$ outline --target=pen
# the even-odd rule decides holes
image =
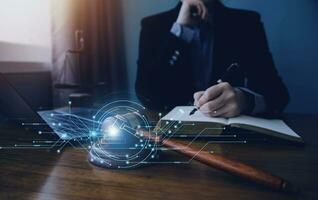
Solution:
[[[200,108],[194,108],[189,114],[190,116],[196,113],[199,109]]]
[[[217,82],[217,84],[218,84],[222,83],[225,77],[232,75],[232,72],[234,75],[234,71],[235,72],[239,69],[240,65],[237,63],[232,63],[227,69],[225,75],[224,73],[223,79],[219,79]],[[198,107],[194,108],[189,114],[190,116],[195,114],[200,108]]]

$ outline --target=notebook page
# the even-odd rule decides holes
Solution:
[[[296,133],[281,120],[272,120],[259,118],[247,116],[242,115],[244,116],[241,116],[229,119],[229,124],[237,124],[248,125],[265,129],[274,131],[280,133],[290,136],[298,138],[302,138]]]
[[[223,118],[215,118],[207,117],[204,115],[199,111],[198,111],[194,114],[190,116],[189,113],[196,107],[192,106],[178,106],[180,107],[176,107],[160,120],[173,121],[192,122],[207,122],[218,123],[222,124],[227,125],[228,121],[227,119]]]

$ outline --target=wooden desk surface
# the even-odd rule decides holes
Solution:
[[[292,127],[303,136],[306,143],[305,147],[282,144],[210,144],[206,150],[214,150],[230,157],[269,171],[290,181],[302,189],[302,193],[299,197],[278,193],[210,168],[194,161],[190,164],[175,165],[171,164],[159,164],[132,170],[107,170],[93,166],[87,162],[87,151],[68,147],[60,154],[43,150],[18,150],[0,149],[0,199],[79,199],[172,199],[176,200],[195,199],[272,199],[318,199],[317,173],[318,165],[318,116],[300,115],[288,115],[287,120]],[[0,143],[2,144],[11,139],[32,134],[10,127],[2,126],[0,132]],[[172,152],[166,152],[160,156],[169,157],[179,156]],[[197,142],[196,145],[201,146],[205,143]]]

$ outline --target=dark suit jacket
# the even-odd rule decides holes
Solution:
[[[240,63],[240,68],[243,72],[227,80],[232,86],[236,87],[245,86],[244,83],[247,79],[247,88],[265,97],[268,113],[278,113],[282,112],[289,100],[288,92],[277,72],[268,45],[263,25],[260,20],[260,15],[254,12],[232,9],[219,5],[215,11],[215,25],[213,69],[211,83],[211,87],[224,74],[229,65],[235,62]],[[169,11],[145,18],[141,22],[142,26],[140,38],[137,79],[136,82],[136,91],[139,98],[146,107],[160,109],[165,108],[169,109],[178,105],[186,105],[193,100],[194,88],[194,80],[192,71],[190,51],[191,45],[173,35],[170,31],[173,24],[176,20],[181,6],[180,2],[175,8]],[[175,62],[171,63],[173,55],[177,58]]]

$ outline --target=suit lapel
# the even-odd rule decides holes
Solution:
[[[226,44],[227,44],[227,36],[226,32],[228,24],[227,24],[224,16],[226,11],[225,12],[225,8],[218,7],[215,11],[216,12],[214,16],[214,34],[213,65],[211,85],[215,84],[218,79],[222,78],[224,72],[226,67],[225,68],[226,62],[226,49],[228,48]]]
[[[237,23],[235,16],[234,17],[230,9],[222,5],[216,10],[215,23],[215,29],[214,50],[213,75],[213,83],[219,79],[223,77],[230,65],[234,63],[238,63],[240,67],[239,71],[233,76],[228,76],[229,80],[226,80],[233,86],[244,86],[244,81],[245,77],[244,68],[241,58],[240,54],[240,50],[237,48],[245,48],[237,45],[237,40],[240,40],[233,34],[237,34],[234,27],[234,23]]]

